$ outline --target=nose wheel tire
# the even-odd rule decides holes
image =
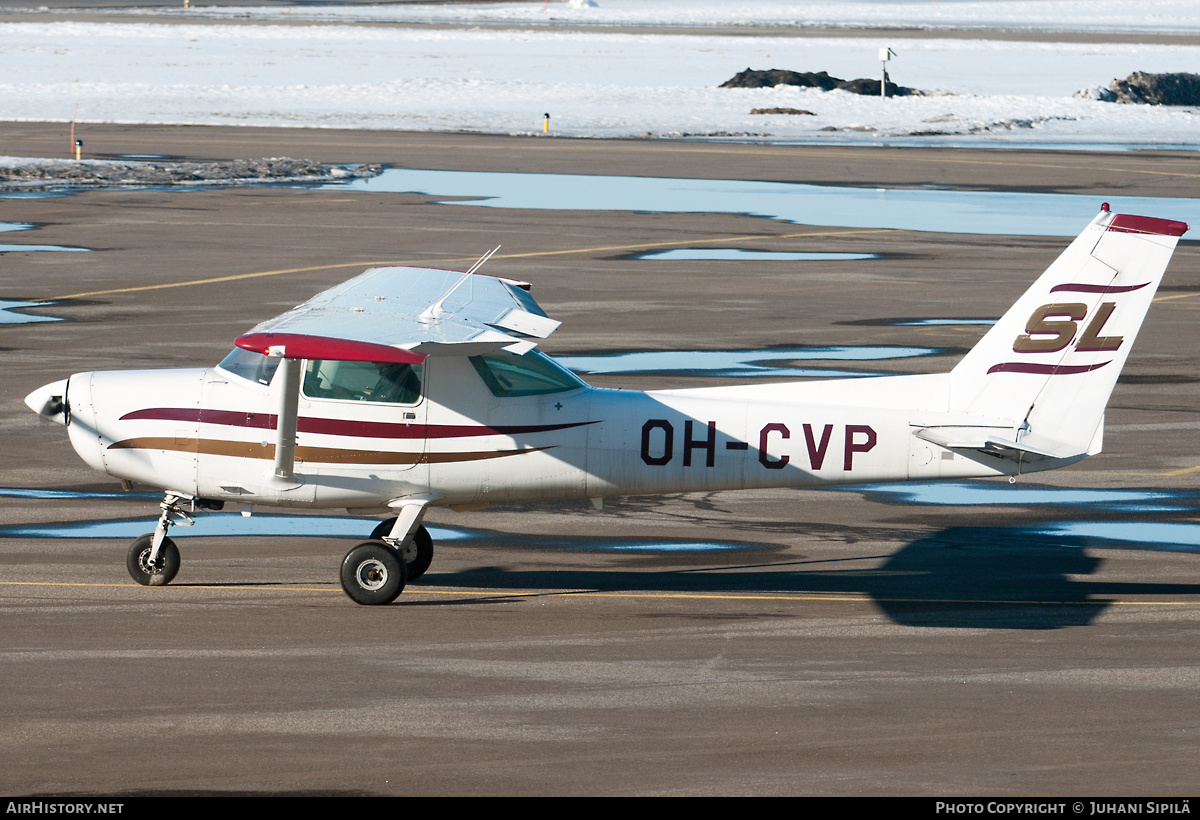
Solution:
[[[349,551],[342,563],[340,575],[342,586],[347,595],[357,603],[364,605],[379,605],[391,603],[402,591],[406,582],[405,565],[396,551],[382,541],[367,541],[356,546]]]
[[[433,559],[433,541],[425,526],[420,525],[415,533],[411,542],[403,552],[403,557],[405,562],[406,582],[414,581],[423,575],[429,568]],[[390,534],[397,518],[393,517],[381,522],[372,532],[370,538],[374,540],[379,540]]]
[[[145,586],[165,586],[173,580],[180,568],[181,560],[179,551],[173,540],[168,537],[164,537],[154,566],[149,563],[152,546],[153,534],[147,534],[135,539],[127,554],[127,569],[131,577],[138,583]]]

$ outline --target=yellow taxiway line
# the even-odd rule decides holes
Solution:
[[[1193,601],[1134,601],[1099,599],[1066,601],[1056,600],[985,599],[875,597],[867,595],[762,594],[732,593],[608,592],[584,589],[536,590],[454,590],[431,587],[407,587],[403,595],[431,595],[509,598],[584,596],[590,598],[602,598],[648,600],[698,600],[869,603],[914,603],[959,605],[1112,606],[1200,606],[1200,599]],[[287,592],[343,592],[335,587],[299,587],[264,585],[237,585],[176,584],[169,588],[180,590],[221,590]],[[134,583],[36,582],[0,581],[0,586],[73,587],[150,589]]]
[[[1156,303],[1194,297],[1200,295],[1200,292],[1195,292],[1193,293],[1186,293],[1167,296],[1157,296],[1152,301]]]
[[[476,262],[477,256],[437,259],[370,261],[342,263],[263,271],[194,280],[75,293],[31,300],[35,302],[51,302],[105,295],[205,285],[250,279],[341,268],[366,268],[382,266],[427,266],[431,264],[449,264],[457,262]],[[690,244],[733,242],[900,232],[907,229],[863,229],[782,234],[765,234],[703,238],[657,242],[495,255],[494,259],[513,259],[642,249]]]
[[[346,268],[367,268],[383,266],[428,266],[432,264],[474,263],[478,257],[463,257],[349,262],[252,272],[184,281],[82,292],[39,298],[30,301],[37,303],[45,303],[109,295],[215,284],[259,278]],[[907,232],[908,229],[854,229],[848,230],[730,236],[566,249],[525,253],[497,254],[494,259],[516,259],[592,253],[605,253],[694,244],[730,243],[735,242]],[[1163,302],[1200,296],[1199,292],[1156,297],[1153,302]]]

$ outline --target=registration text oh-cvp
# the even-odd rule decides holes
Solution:
[[[771,422],[764,425],[758,432],[757,459],[765,469],[784,469],[794,458],[806,459],[811,471],[821,470],[832,450],[842,455],[842,469],[847,472],[852,471],[855,454],[870,452],[876,445],[878,436],[871,426],[858,424],[836,425],[800,424],[800,433],[793,438],[792,428],[781,422]],[[666,419],[651,419],[642,424],[640,450],[641,460],[648,466],[664,466],[680,455],[684,467],[701,466],[711,468],[716,465],[718,446],[717,422],[713,421],[702,422],[689,419],[683,422],[681,434],[677,434],[676,426]],[[730,438],[723,443],[725,451],[750,451],[750,443]],[[841,444],[840,449],[834,446],[835,439]]]

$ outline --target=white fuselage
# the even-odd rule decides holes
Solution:
[[[442,356],[427,360],[421,397],[415,404],[402,406],[300,396],[294,472],[284,479],[273,474],[279,379],[266,386],[231,374],[221,368],[80,373],[69,380],[70,435],[73,446],[91,466],[119,478],[189,496],[263,505],[331,507],[383,512],[394,499],[424,495],[437,504],[468,506],[497,501],[572,498],[1013,474],[1014,463],[980,454],[964,455],[913,436],[914,429],[954,421],[945,411],[946,375],[938,375],[644,392],[579,387],[546,395],[496,397],[489,391],[466,357]],[[1025,470],[1062,466],[1051,460]]]

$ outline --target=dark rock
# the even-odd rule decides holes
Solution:
[[[755,108],[750,111],[750,115],[806,115],[815,116],[814,112],[806,110],[787,107],[776,107],[774,108]]]
[[[755,70],[748,68],[718,87],[724,88],[751,88],[774,87],[780,85],[790,85],[802,87],[816,87],[828,91],[836,87],[843,80],[830,76],[826,72],[806,73],[778,69],[762,70]]]
[[[1200,106],[1200,75],[1189,73],[1175,73],[1153,74],[1137,71],[1124,80],[1113,80],[1106,89],[1107,93],[1092,96],[1105,101],[1133,104],[1163,105],[1176,106]]]
[[[835,88],[861,95],[880,96],[881,80],[859,78],[859,79],[839,82]],[[889,81],[887,85],[887,92],[886,96],[891,97],[913,95],[917,93],[914,89],[903,87]]]
[[[880,81],[869,79],[844,80],[840,78],[830,76],[827,72],[809,72],[805,73],[779,69],[757,70],[748,68],[718,87],[724,88],[753,88],[774,87],[780,85],[819,88],[825,91],[838,89],[858,94],[880,96]],[[887,86],[887,97],[918,95],[922,92],[889,82]]]

